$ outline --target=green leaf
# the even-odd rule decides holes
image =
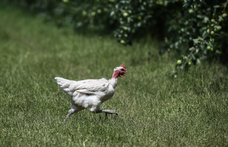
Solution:
[[[113,16],[115,12],[113,10],[110,14],[110,16]]]
[[[188,51],[191,51],[196,47],[192,47],[188,49],[190,50]]]
[[[220,8],[220,6],[219,5],[215,5],[214,8],[217,9],[215,8]]]
[[[203,22],[205,23],[209,22],[209,18],[205,16]]]
[[[194,61],[196,58],[194,54],[191,55],[191,56]]]
[[[141,22],[140,21],[137,25],[139,28],[141,26]]]
[[[219,22],[223,21],[223,17],[221,16],[219,16]]]
[[[193,39],[194,44],[198,44],[199,43],[199,39],[197,38],[198,39]]]
[[[207,33],[207,31],[203,31],[202,37],[203,35],[204,37]]]
[[[209,46],[213,47],[213,45],[209,40],[208,45],[211,45]]]

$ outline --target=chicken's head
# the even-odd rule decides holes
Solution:
[[[124,77],[127,72],[127,68],[123,65],[119,65],[121,66],[114,68],[114,72],[116,76],[117,77]]]

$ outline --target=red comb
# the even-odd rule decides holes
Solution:
[[[126,71],[127,69],[124,65],[120,65],[120,67],[123,67]]]

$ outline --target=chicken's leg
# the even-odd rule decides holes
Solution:
[[[114,114],[118,115],[118,113],[114,110],[99,110],[95,112],[98,113],[105,113],[107,117],[107,114]]]
[[[69,110],[67,115],[64,121],[66,121],[70,116],[71,115],[81,110],[79,109],[75,106],[71,106],[70,110]]]

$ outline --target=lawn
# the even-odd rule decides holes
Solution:
[[[161,57],[158,53],[159,41],[147,41],[135,42],[133,47],[126,47],[119,44],[111,36],[101,36],[94,34],[86,35],[74,33],[71,28],[64,28],[58,29],[53,23],[44,23],[43,19],[29,14],[16,8],[1,6],[0,11],[0,127],[0,146],[107,146],[212,146],[228,146],[228,68],[216,62],[210,63],[205,62],[193,67],[187,72],[180,72],[177,78],[173,79],[166,75],[173,70],[176,60],[175,55],[167,53]],[[101,105],[101,109],[112,109],[118,112],[120,116],[109,115],[107,120],[104,114],[92,114],[89,109],[81,111],[71,116],[67,122],[62,123],[71,105],[70,98],[64,93],[59,91],[54,77],[58,76],[75,80],[106,78],[111,78],[114,67],[121,65],[125,65],[129,73],[123,78],[119,78],[114,97]]]

